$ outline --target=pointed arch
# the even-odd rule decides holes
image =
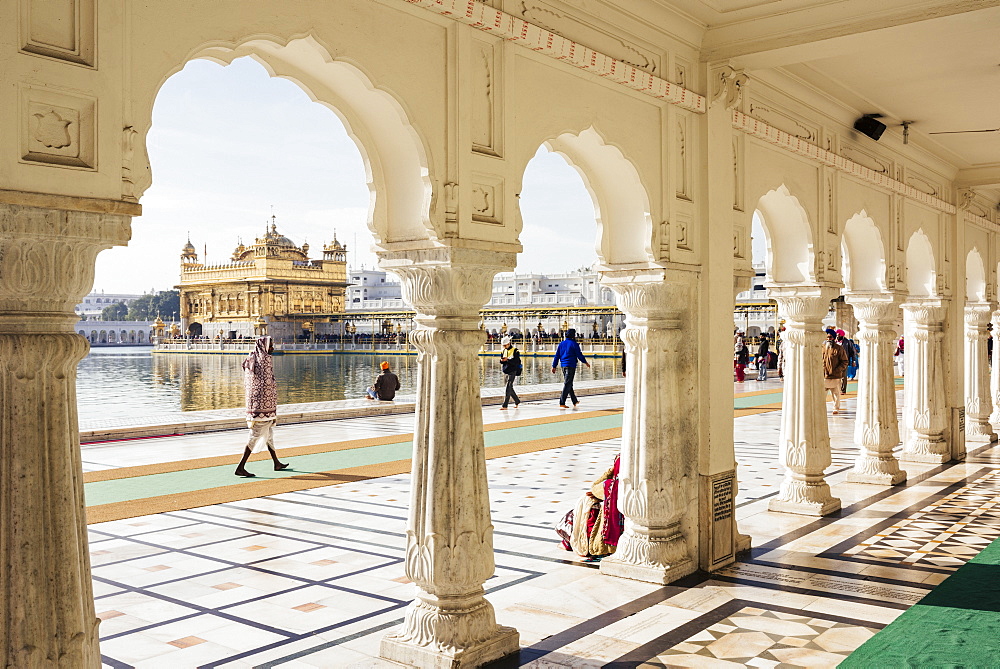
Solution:
[[[908,293],[912,297],[931,297],[937,294],[936,284],[937,276],[934,256],[932,247],[928,237],[921,228],[914,232],[909,239],[906,249],[906,281]]]
[[[812,236],[807,211],[783,183],[777,188],[766,193],[758,201],[755,213],[759,215],[765,238],[767,249],[766,272],[768,282],[774,284],[802,284],[815,282],[815,268]]]
[[[272,36],[256,36],[237,42],[212,42],[195,49],[157,84],[156,91],[189,60],[206,59],[224,66],[241,57],[250,57],[263,66],[272,77],[281,77],[296,84],[314,101],[328,108],[340,118],[349,136],[358,148],[363,161],[370,195],[367,223],[377,242],[417,241],[436,238],[438,234],[431,219],[433,200],[433,177],[426,145],[401,102],[389,92],[377,86],[358,65],[341,58],[336,58],[313,37],[309,35],[282,41]],[[148,173],[136,181],[136,194],[140,196],[153,181]]]
[[[880,230],[872,219],[863,208],[846,222],[842,239],[843,257],[843,277],[846,289],[850,291],[886,291],[886,269],[885,252]]]
[[[986,275],[984,262],[978,248],[973,247],[966,256],[966,299],[970,302],[986,302]]]
[[[578,133],[566,132],[542,142],[545,148],[560,155],[580,176],[592,199],[597,227],[595,251],[601,264],[643,264],[653,261],[652,242],[653,227],[648,193],[635,166],[617,146],[607,143],[601,134],[592,126]]]

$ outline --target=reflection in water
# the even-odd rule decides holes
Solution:
[[[180,354],[152,355],[148,347],[125,348],[95,348],[78,366],[78,406],[81,420],[149,415],[157,413],[243,407],[243,392],[242,355]],[[386,359],[402,383],[401,395],[415,393],[417,377],[416,356],[324,355],[275,355],[274,364],[280,403],[317,402],[361,397],[379,371],[378,364]],[[551,374],[550,358],[524,358],[524,372],[518,384],[561,383],[561,374]],[[618,372],[618,359],[598,358],[591,360],[592,369],[580,368],[577,380],[613,378]],[[480,379],[484,387],[503,387],[498,357],[479,357]]]

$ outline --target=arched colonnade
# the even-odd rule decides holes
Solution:
[[[173,3],[148,3],[120,13],[112,3],[83,3],[100,30],[78,33],[82,46],[73,54],[26,48],[13,21],[0,40],[8,66],[0,76],[23,91],[17,102],[1,99],[0,106],[26,147],[21,158],[0,169],[0,375],[17,392],[0,397],[3,441],[17,444],[0,473],[4,498],[17,502],[3,509],[0,665],[100,666],[88,560],[75,403],[75,368],[87,346],[73,331],[73,307],[91,287],[97,252],[127,242],[140,197],[153,181],[144,146],[158,87],[193,57],[224,63],[249,55],[338,114],[361,150],[372,195],[368,220],[382,268],[399,275],[406,300],[418,311],[412,339],[420,362],[404,572],[418,587],[402,626],[383,640],[383,657],[419,666],[478,665],[517,651],[518,632],[498,625],[482,587],[494,569],[477,366],[479,309],[489,300],[493,275],[514,269],[521,228],[517,200],[525,165],[541,143],[562,154],[581,174],[595,202],[598,267],[628,319],[623,337],[630,357],[622,439],[621,508],[629,521],[617,553],[600,566],[606,575],[667,584],[698,569],[718,570],[749,544],[736,528],[731,376],[732,298],[750,276],[750,219],[760,211],[770,245],[768,284],[789,330],[781,454],[788,473],[773,510],[823,515],[837,507],[821,474],[830,450],[818,374],[820,318],[841,289],[859,316],[864,364],[858,416],[859,461],[852,480],[887,485],[903,479],[890,451],[896,442],[895,406],[889,360],[901,309],[907,337],[906,457],[940,463],[965,451],[949,410],[964,405],[987,439],[989,395],[985,390],[984,324],[995,316],[996,238],[983,216],[949,204],[956,195],[944,178],[932,195],[801,142],[746,115],[755,84],[725,63],[699,64],[699,54],[680,41],[670,44],[671,82],[476,2],[464,15],[439,11],[444,3],[346,0],[332,13],[301,11],[245,11],[239,24],[210,2],[175,14]],[[851,132],[841,119],[823,118],[828,135],[848,143]],[[39,569],[61,574],[58,588],[37,576]],[[399,68],[398,55],[436,67]]]

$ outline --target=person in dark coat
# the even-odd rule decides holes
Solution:
[[[566,402],[567,396],[571,399],[575,408],[579,403],[573,388],[573,382],[575,377],[578,361],[590,368],[590,364],[585,358],[576,340],[576,330],[571,328],[566,331],[566,337],[559,345],[554,356],[552,366],[552,373],[555,374],[558,366],[561,366],[564,379],[564,385],[559,403],[560,408],[568,408]]]
[[[770,342],[767,333],[761,335],[759,344],[756,353],[756,362],[758,370],[757,381],[766,381],[767,377],[767,370],[770,354],[769,350]]]
[[[400,389],[401,385],[397,376],[389,370],[389,362],[383,361],[380,366],[382,371],[376,378],[374,383],[367,391],[367,398],[373,400],[390,401],[394,399],[396,391]]]
[[[519,406],[520,400],[513,387],[517,377],[522,374],[522,365],[519,350],[512,345],[512,340],[510,336],[504,336],[501,340],[502,348],[500,360],[501,364],[501,370],[504,376],[505,386],[505,397],[500,409],[505,411],[508,407],[509,401],[513,400],[515,409]]]

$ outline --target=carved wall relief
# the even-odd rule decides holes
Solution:
[[[817,140],[819,131],[817,127],[812,127],[784,111],[780,111],[769,105],[753,99],[750,104],[749,115],[783,131],[793,136],[802,138],[817,144]]]
[[[838,230],[837,209],[834,194],[834,179],[828,175],[827,180],[827,197],[828,209],[827,213],[828,221],[828,233],[836,235]]]
[[[745,211],[744,192],[744,173],[742,167],[743,163],[744,141],[743,137],[739,132],[733,135],[733,144],[732,149],[734,190],[733,199],[733,208],[738,211]]]
[[[25,85],[22,89],[22,106],[21,160],[55,165],[96,169],[96,103],[94,99]]]
[[[497,67],[492,45],[477,41],[475,49],[479,52],[473,55],[472,109],[471,128],[473,151],[498,156],[501,149],[497,140],[498,129],[497,116],[498,105],[496,100],[497,84]]]
[[[677,161],[676,188],[676,196],[685,199],[690,199],[689,186],[689,144],[687,122],[687,117],[681,116],[677,119],[676,138]]]
[[[21,0],[20,33],[21,50],[26,53],[43,56],[92,67],[96,65],[96,0]]]
[[[684,88],[688,88],[688,75],[691,65],[687,61],[675,56],[673,66],[673,82]]]
[[[638,68],[652,74],[659,76],[660,70],[660,56],[651,50],[626,41],[557,11],[533,0],[518,0],[508,11],[531,23]]]
[[[905,176],[900,180],[919,191],[926,193],[935,197],[940,197],[942,192],[942,188],[940,184],[936,183],[930,179],[914,173],[910,170],[906,170]]]
[[[669,220],[662,220],[659,225],[659,260],[666,262],[670,260],[671,240],[671,226]]]
[[[502,178],[485,174],[473,174],[474,182],[471,191],[471,198],[472,220],[481,223],[502,224],[502,214],[503,182]]]
[[[691,226],[691,217],[684,214],[677,214],[675,222],[676,234],[676,248],[689,251],[692,250],[692,241],[690,236]]]
[[[888,162],[873,154],[860,149],[845,142],[842,147],[841,155],[849,160],[882,174],[891,175],[891,166]]]

